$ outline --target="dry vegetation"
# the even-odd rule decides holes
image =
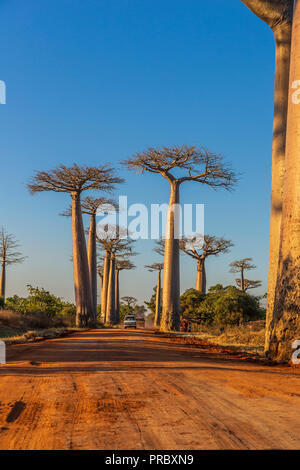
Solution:
[[[264,319],[259,321],[252,321],[239,326],[228,326],[223,330],[219,330],[221,329],[207,326],[199,326],[191,333],[184,333],[186,335],[198,338],[220,346],[233,347],[246,352],[257,354],[263,354],[264,349],[265,329],[265,323]]]
[[[35,313],[26,316],[11,310],[0,310],[0,340],[10,343],[22,343],[32,341],[38,341],[42,339],[53,338],[61,336],[78,330],[78,329],[70,327],[67,320],[57,319],[51,319],[42,313]]]

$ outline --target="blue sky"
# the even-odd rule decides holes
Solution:
[[[69,196],[51,193],[30,196],[25,186],[35,170],[52,168],[60,163],[97,165],[110,161],[127,181],[116,193],[128,195],[129,203],[162,203],[168,201],[169,185],[158,175],[135,175],[118,166],[120,161],[150,146],[184,144],[203,145],[216,152],[224,154],[241,176],[238,188],[234,193],[216,192],[199,184],[187,184],[182,187],[182,203],[205,203],[205,225],[207,233],[231,238],[235,245],[230,254],[209,260],[207,264],[208,285],[233,283],[234,276],[228,272],[228,264],[235,259],[252,256],[258,268],[249,274],[249,279],[263,279],[263,287],[253,292],[260,294],[266,292],[270,200],[274,57],[274,42],[272,32],[238,0],[87,0],[83,2],[79,0],[0,0],[1,62],[0,80],[5,80],[7,88],[7,105],[0,105],[1,139],[0,223],[21,241],[23,253],[29,257],[23,265],[9,267],[7,293],[24,295],[27,283],[43,287],[66,299],[73,299],[71,252],[71,225],[69,220],[58,215],[69,203]],[[155,275],[144,270],[143,266],[159,259],[152,251],[153,241],[139,241],[136,248],[140,254],[134,259],[139,268],[121,277],[121,294],[136,296],[141,302],[151,296]],[[181,256],[181,290],[194,286],[195,266],[191,259]]]

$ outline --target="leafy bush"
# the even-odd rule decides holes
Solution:
[[[191,288],[192,289],[188,289],[185,293],[181,295],[180,302],[181,313],[182,317],[192,319],[198,320],[199,318],[197,314],[198,309],[205,298],[205,294],[204,294],[200,292],[195,289]]]
[[[51,326],[67,326],[75,323],[76,309],[74,305],[68,302],[63,301],[49,292],[42,288],[34,287],[28,284],[27,289],[29,294],[25,299],[16,295],[6,299],[6,307],[14,311],[19,312],[24,315],[34,323],[33,327],[40,328],[47,328]]]
[[[223,287],[221,284],[211,287],[206,295],[200,293],[192,289],[187,290],[181,297],[181,303],[182,315],[187,318],[198,323],[209,325],[213,325],[221,327],[228,325],[235,325],[252,320],[258,320],[264,318],[264,312],[260,307],[258,298],[242,292],[234,286]]]

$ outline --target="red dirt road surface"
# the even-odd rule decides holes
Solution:
[[[285,367],[266,366],[242,360],[234,356],[220,353],[213,350],[184,344],[146,330],[117,330],[113,329],[81,332],[68,337],[31,344],[8,347],[8,363],[0,366],[0,449],[137,449],[165,450],[174,449],[300,449],[300,371]]]

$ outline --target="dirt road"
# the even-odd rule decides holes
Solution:
[[[0,449],[232,449],[300,449],[300,373],[286,367],[272,367],[246,362],[230,356],[178,343],[145,330],[96,330],[34,344],[12,346],[8,348],[8,363],[0,367]]]

